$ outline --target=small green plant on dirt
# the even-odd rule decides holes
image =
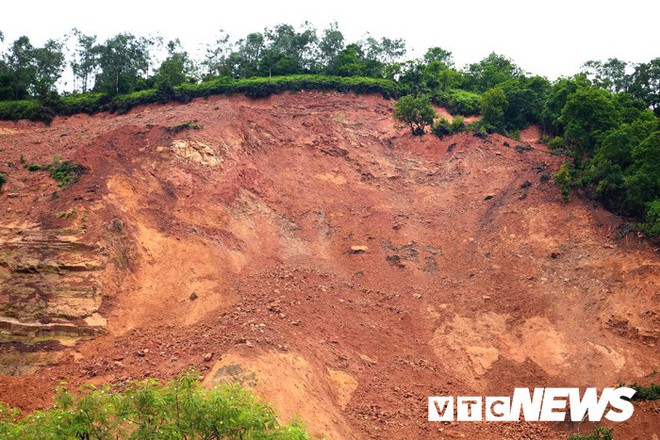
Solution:
[[[463,116],[457,116],[450,122],[445,118],[440,118],[433,127],[432,132],[437,136],[442,139],[444,136],[454,134],[466,130]]]
[[[0,173],[0,192],[2,189],[3,185],[7,183],[7,178],[4,173]]]
[[[25,168],[32,172],[41,171],[48,171],[51,177],[57,182],[59,187],[65,189],[76,183],[80,177],[86,170],[84,166],[68,161],[61,161],[59,157],[55,156],[52,163],[43,165],[39,164],[33,164],[27,163],[21,154],[21,162]]]
[[[630,400],[656,400],[660,399],[660,385],[658,384],[652,383],[648,386],[643,386],[636,383],[630,384],[632,385],[627,385],[622,382],[618,385],[621,387],[629,387],[635,390],[636,392]]]
[[[613,440],[612,430],[606,426],[601,426],[594,429],[590,434],[574,434],[568,437],[568,440]]]
[[[185,130],[199,130],[203,128],[203,125],[194,120],[195,121],[187,121],[173,126],[165,127],[165,129],[168,133],[175,134]]]
[[[57,391],[55,403],[51,408],[21,417],[17,410],[0,404],[0,438],[11,440],[16,439],[112,439],[116,438],[151,439],[263,439],[299,440],[311,438],[298,421],[281,424],[272,409],[249,392],[239,386],[229,386],[207,390],[201,388],[198,374],[190,373],[173,380],[164,385],[154,379],[130,384],[124,391],[113,391],[108,387],[98,389],[92,385],[83,386],[75,396],[61,386]]]
[[[555,182],[560,188],[562,200],[566,202],[570,201],[570,190],[572,185],[573,179],[571,178],[571,174],[566,164],[562,164],[559,170],[554,178]]]

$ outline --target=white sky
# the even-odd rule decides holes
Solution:
[[[660,55],[660,0],[564,0],[544,1],[500,0],[381,1],[333,0],[319,1],[283,0],[261,1],[254,0],[212,1],[185,0],[176,2],[128,0],[108,0],[101,2],[85,0],[3,1],[0,7],[0,29],[5,35],[5,45],[25,33],[35,45],[41,44],[48,38],[58,38],[75,26],[87,34],[96,34],[102,40],[124,30],[139,35],[159,33],[166,40],[178,37],[193,55],[201,45],[214,40],[221,28],[235,39],[283,22],[297,26],[307,19],[320,30],[336,20],[347,41],[355,41],[368,31],[376,37],[405,38],[409,50],[408,57],[421,57],[428,47],[439,46],[452,51],[457,67],[480,60],[492,51],[506,55],[527,71],[552,78],[576,73],[585,60],[615,57],[632,62],[646,62]]]

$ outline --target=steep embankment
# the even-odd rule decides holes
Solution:
[[[181,105],[162,105],[133,109],[129,114],[57,118],[50,127],[29,123],[0,123],[1,170],[10,178],[1,195],[0,295],[3,327],[14,333],[0,342],[2,373],[0,399],[29,409],[47,403],[57,382],[115,383],[148,376],[167,377],[193,364],[203,371],[209,385],[235,379],[254,387],[287,417],[298,412],[314,432],[337,438],[563,438],[576,427],[570,424],[429,424],[426,420],[426,398],[431,395],[509,395],[516,386],[609,386],[638,379],[658,367],[658,252],[634,237],[616,239],[619,219],[581,199],[565,205],[549,178],[562,161],[539,145],[518,142],[495,135],[483,140],[466,133],[440,140],[433,136],[417,138],[393,127],[392,102],[378,97],[306,92],[253,101],[243,97],[217,97]],[[86,165],[88,171],[71,189],[59,190],[45,172],[28,172],[18,163],[21,153],[29,163],[50,163],[54,155]],[[624,438],[658,431],[657,406],[642,404],[631,420],[614,428]],[[194,119],[204,127],[179,131],[165,129]]]

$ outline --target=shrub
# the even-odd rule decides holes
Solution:
[[[451,123],[445,118],[440,118],[433,127],[432,132],[440,138],[443,138],[444,136],[454,134],[458,132],[465,131],[466,128],[464,122],[464,117],[459,116],[454,118]]]
[[[434,101],[439,105],[447,109],[450,113],[468,116],[479,114],[480,110],[481,95],[469,91],[458,89],[449,89],[451,90],[437,92],[434,96]]]
[[[188,130],[192,129],[195,130],[199,130],[203,128],[203,125],[199,123],[196,119],[195,121],[187,121],[173,126],[165,127],[165,129],[168,133],[175,134],[180,132],[184,130]]]
[[[432,124],[436,115],[429,98],[425,96],[417,96],[407,95],[397,100],[393,114],[395,119],[409,126],[413,135],[423,135],[425,132],[425,127]]]
[[[106,111],[124,114],[137,105],[172,102],[188,102],[194,98],[221,95],[243,94],[254,99],[263,98],[288,91],[315,90],[333,90],[346,93],[371,94],[381,94],[385,99],[399,96],[399,85],[394,81],[385,79],[362,77],[338,77],[322,75],[290,75],[277,77],[261,77],[242,79],[236,79],[224,77],[196,84],[184,84],[166,89],[158,88],[143,90],[123,95],[111,96],[100,93],[72,94],[64,96],[45,105],[37,101],[0,101],[0,120],[13,120],[26,119],[50,122],[55,115],[71,115],[79,113],[93,114]]]
[[[612,440],[613,438],[611,429],[605,426],[600,426],[593,431],[589,434],[581,435],[583,434],[576,434],[569,436],[568,440]]]
[[[283,425],[279,423],[273,410],[250,393],[238,386],[229,386],[207,390],[202,389],[195,374],[189,374],[175,379],[164,385],[154,380],[132,383],[123,391],[112,391],[108,388],[96,389],[92,384],[81,388],[77,398],[63,388],[59,388],[56,397],[56,403],[48,410],[35,412],[24,418],[19,418],[17,411],[5,406],[0,408],[0,434],[5,439],[76,438],[80,439],[101,438],[200,438],[217,440],[231,438],[274,439],[308,439],[308,435],[298,422]]]
[[[443,138],[444,136],[452,134],[451,126],[449,122],[446,118],[440,118],[435,124],[432,129],[433,134],[434,134],[440,138]]]
[[[7,180],[6,176],[2,173],[0,173],[0,192],[2,189],[3,185],[7,183]]]
[[[558,136],[552,138],[547,144],[550,149],[555,150],[563,149],[564,147],[564,141],[562,137]]]
[[[464,122],[464,118],[461,116],[456,116],[452,121],[450,127],[451,133],[457,133],[463,131],[465,131],[466,128]]]
[[[621,382],[620,386],[626,386],[631,388],[635,390],[636,392],[630,400],[656,400],[660,399],[660,384],[651,383],[649,386],[644,386],[634,383],[630,385],[626,385]],[[660,200],[657,204],[660,209]],[[660,217],[660,212],[658,212],[658,213]]]
[[[21,161],[26,169],[32,172],[39,171],[48,171],[51,177],[57,182],[60,188],[65,189],[76,183],[79,179],[79,178],[86,170],[84,166],[68,161],[63,162],[56,156],[51,164],[44,165],[36,164],[31,164],[25,163],[24,159],[21,155]]]
[[[470,123],[465,126],[465,131],[471,131],[474,136],[482,139],[486,139],[490,133],[496,132],[495,127],[488,124],[482,120],[478,120]]]
[[[646,213],[646,221],[641,225],[641,229],[648,235],[660,236],[660,199],[656,199],[656,200],[650,203],[648,209]]]
[[[51,122],[55,114],[53,110],[45,107],[38,101],[21,100],[23,101],[0,101],[0,120],[11,120],[16,121],[22,119],[26,119],[36,121],[43,121],[47,123]]]
[[[504,91],[500,88],[494,88],[486,91],[482,97],[481,104],[481,112],[484,122],[497,128],[500,129],[504,127],[504,114],[509,104]]]
[[[573,181],[570,171],[566,164],[562,164],[559,170],[554,178],[555,183],[560,186],[561,195],[563,200],[567,203],[570,199],[570,191]]]

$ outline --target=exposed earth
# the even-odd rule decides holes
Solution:
[[[537,143],[541,132],[533,127],[523,132],[519,141],[492,134],[485,140],[464,132],[441,140],[432,135],[414,137],[391,118],[393,102],[379,97],[303,91],[254,101],[241,96],[200,99],[190,103],[139,107],[124,115],[105,114],[56,118],[52,124],[0,122],[0,171],[9,178],[0,195],[0,400],[27,410],[49,406],[57,384],[117,384],[147,377],[166,379],[195,365],[207,386],[238,380],[268,400],[286,420],[297,413],[313,434],[337,439],[486,438],[564,439],[571,433],[591,431],[592,423],[428,423],[427,396],[510,395],[515,387],[606,387],[624,383],[658,381],[660,320],[660,260],[655,245],[626,231],[626,223],[578,194],[566,205],[551,178],[564,159]],[[625,423],[608,423],[617,439],[659,439],[660,405],[656,401],[636,403],[634,416]],[[29,172],[20,162],[47,164],[56,156],[88,167],[78,183],[61,190],[46,172]],[[173,127],[191,120],[198,126],[178,131]]]

